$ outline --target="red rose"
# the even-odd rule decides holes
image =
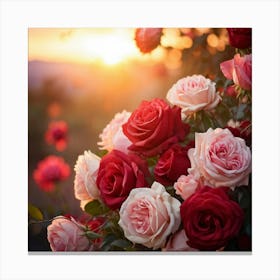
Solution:
[[[96,182],[99,190],[101,198],[105,204],[113,210],[119,208],[130,193],[131,189],[141,187],[148,187],[145,176],[149,174],[148,169],[146,165],[138,156],[134,155],[127,155],[120,151],[116,150],[112,150],[111,152],[104,156],[101,160]]]
[[[175,144],[162,154],[159,159],[155,167],[154,172],[156,181],[157,181],[166,186],[174,184],[181,175],[188,175],[187,169],[191,167],[190,161],[188,157],[188,152],[189,148],[194,147],[194,145],[190,146],[183,147],[178,144]]]
[[[132,151],[147,156],[153,156],[161,153],[167,149],[171,145],[183,140],[185,136],[189,131],[189,125],[182,122],[181,117],[181,110],[179,107],[175,106],[171,108],[164,100],[156,98],[150,101],[143,101],[140,105],[132,114],[128,120],[128,122],[123,125],[123,132],[133,144],[127,148]]]
[[[227,28],[228,33],[229,37],[229,41],[230,45],[236,48],[242,49],[251,47],[251,35],[252,33],[251,28]]]
[[[229,240],[237,236],[243,223],[244,212],[236,202],[232,201],[226,193],[224,188],[212,188],[205,186],[196,192],[182,203],[180,211],[184,228],[187,236],[189,240],[187,242],[189,246],[201,250],[217,250],[226,245]]]
[[[155,49],[160,43],[161,38],[162,34],[162,28],[137,28],[135,32],[135,41],[137,46],[143,54],[144,53],[148,53]]]

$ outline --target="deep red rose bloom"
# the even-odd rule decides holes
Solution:
[[[227,126],[224,128],[228,128],[232,133],[235,137],[243,138],[246,142],[246,145],[250,147],[251,146],[252,128],[251,122],[247,120],[245,120],[240,122],[239,126],[235,127]]]
[[[181,119],[181,110],[178,106],[170,107],[164,100],[157,98],[150,101],[143,101],[140,105],[131,115],[127,122],[123,126],[123,132],[133,144],[128,147],[129,150],[145,156],[153,156],[159,154],[168,149],[171,145],[183,140],[187,133],[189,132],[190,128],[188,124],[184,124]]]
[[[130,193],[131,189],[141,187],[148,187],[148,184],[145,178],[149,173],[146,163],[141,160],[138,156],[134,155],[128,155],[120,151],[116,150],[112,150],[111,152],[104,156],[101,160],[96,182],[97,186],[100,191],[101,198],[106,205],[113,210],[119,208]]]
[[[188,152],[189,148],[194,147],[194,144],[183,147],[179,144],[175,144],[171,147],[161,155],[154,169],[155,179],[162,184],[166,186],[173,185],[181,175],[187,175],[188,173],[187,169],[191,167],[190,161],[188,157]]]
[[[137,28],[135,32],[135,39],[137,47],[139,48],[142,53],[148,53],[155,49],[160,43],[161,38],[162,34],[162,28]]]
[[[67,143],[68,131],[68,126],[66,122],[62,121],[54,121],[50,123],[49,124],[48,129],[45,134],[45,139],[48,144],[55,145],[55,146],[58,151],[63,151],[66,147]]]
[[[227,28],[228,33],[229,37],[229,41],[230,45],[236,48],[242,49],[251,47],[252,28]]]
[[[38,163],[36,170],[33,173],[33,177],[35,181],[41,189],[47,192],[52,191],[54,190],[55,184],[68,178],[70,174],[70,169],[69,165],[65,162],[63,158],[52,155],[47,157]]]
[[[238,204],[230,199],[225,190],[225,188],[211,188],[206,186],[197,191],[182,203],[180,211],[181,211],[182,222],[187,236],[189,240],[187,242],[189,246],[197,249],[206,251],[217,250],[226,245],[230,239],[235,238],[239,232],[243,223],[244,213]]]

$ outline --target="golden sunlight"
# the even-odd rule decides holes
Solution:
[[[85,63],[98,62],[109,66],[111,65],[115,65],[130,59],[142,59],[140,52],[136,46],[134,40],[134,28],[120,29],[110,29],[106,28],[88,29],[62,29],[54,28],[50,29],[40,28],[29,29],[29,60],[40,60],[60,62],[72,62]]]

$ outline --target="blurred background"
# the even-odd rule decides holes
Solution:
[[[74,166],[78,156],[87,150],[100,155],[97,143],[100,139],[99,135],[115,114],[124,110],[133,111],[144,100],[149,100],[155,97],[165,98],[167,92],[177,80],[188,75],[201,74],[215,81],[219,90],[220,81],[225,80],[220,70],[220,63],[234,56],[234,48],[228,46],[228,35],[225,28],[163,28],[159,46],[147,53],[142,53],[137,46],[135,40],[135,28],[128,28],[116,29],[112,28],[84,29],[33,28],[29,30],[28,77],[28,195],[30,212],[29,217],[29,239],[28,243],[29,251],[46,251],[50,250],[46,235],[46,227],[49,223],[33,223],[34,220],[47,220],[62,214],[70,214],[78,217],[83,213],[80,207],[80,202],[74,198]],[[47,192],[38,187],[33,177],[33,173],[40,161],[50,155],[56,155],[63,158],[70,168],[70,175],[67,180],[58,184],[53,192]],[[48,126],[51,121],[65,121],[68,126],[67,141],[65,149],[57,150],[55,146],[47,143],[45,137]]]

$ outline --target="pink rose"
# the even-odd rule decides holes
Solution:
[[[127,239],[135,243],[142,244],[147,247],[155,249],[162,248],[165,244],[166,240],[169,235],[177,230],[180,224],[180,202],[171,196],[160,183],[154,182],[151,188],[143,188],[133,189],[122,205],[120,211],[120,217],[119,224],[124,231],[124,234]]]
[[[240,54],[235,54],[235,55],[233,59],[222,62],[220,65],[221,70],[226,78],[230,80],[233,80],[234,84],[239,86],[244,89],[249,90],[251,90],[252,82],[252,55],[245,55],[241,57]]]
[[[187,237],[184,229],[181,230],[170,236],[170,237],[165,247],[165,248],[162,249],[162,251],[198,251],[197,249],[190,247],[187,243],[188,239]]]
[[[84,209],[84,206],[90,201],[100,198],[99,190],[96,184],[96,180],[99,168],[100,162],[100,158],[95,155],[89,151],[85,151],[83,155],[79,155],[78,159],[74,168],[76,173],[74,183],[74,187],[75,197],[79,200],[81,200],[81,208]]]
[[[47,228],[47,238],[49,242],[52,251],[86,251],[91,250],[92,244],[89,240],[84,233],[84,226],[76,221],[73,217],[67,218],[63,216],[57,216]]]
[[[129,139],[125,136],[122,129],[122,125],[126,123],[129,118],[131,114],[131,113],[124,110],[120,113],[117,113],[107,126],[103,129],[102,133],[98,136],[101,138],[101,142],[97,142],[100,147],[99,149],[104,150],[111,151],[114,149],[120,150],[121,151],[127,153],[127,147],[131,145],[131,143]]]
[[[214,187],[219,187],[223,186],[230,187],[234,187],[244,185],[248,185],[249,175],[251,171],[251,152],[249,147],[245,143],[244,139],[238,137],[234,137],[232,133],[227,129],[218,128],[214,130],[210,128],[204,133],[195,133],[195,148],[189,150],[188,154],[191,162],[191,168],[188,170],[189,174],[202,179],[204,184]]]
[[[188,76],[177,81],[167,93],[167,99],[171,104],[176,105],[182,109],[182,115],[188,115],[201,110],[211,110],[216,107],[219,102],[220,102],[221,98],[216,90],[215,83],[201,75],[194,75],[192,76]]]
[[[185,176],[187,175],[182,175],[178,178],[177,182],[174,185],[175,191],[176,189],[176,194],[179,195],[185,200],[194,193],[199,186],[199,180],[198,180],[192,175]]]

